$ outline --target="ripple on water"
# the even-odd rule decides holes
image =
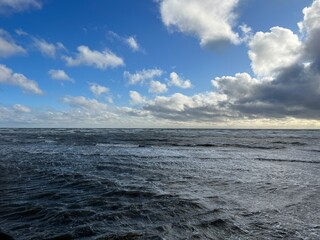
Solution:
[[[0,240],[5,239],[5,232],[17,240],[46,239],[225,239],[320,239],[320,213],[318,201],[320,197],[319,168],[319,157],[317,153],[319,148],[320,132],[316,131],[231,130],[121,129],[23,129],[11,130],[0,129]]]

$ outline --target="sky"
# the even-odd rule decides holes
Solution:
[[[320,0],[173,0],[90,0],[74,1],[52,0],[0,0],[0,127],[101,127],[110,128],[114,127],[217,128],[306,128],[317,129],[320,125]]]

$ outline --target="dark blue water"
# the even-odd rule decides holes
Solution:
[[[37,239],[294,239],[320,239],[320,131],[244,130],[208,130],[114,129],[0,129],[0,231],[20,240]]]

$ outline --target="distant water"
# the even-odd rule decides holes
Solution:
[[[320,239],[320,131],[244,130],[222,130],[96,129],[0,129],[0,231],[20,240],[39,239],[233,239]]]

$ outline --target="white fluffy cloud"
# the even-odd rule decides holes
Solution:
[[[0,13],[3,14],[7,15],[12,13],[15,12],[20,12],[25,11],[31,9],[41,9],[42,5],[42,4],[41,0],[1,0],[0,3]]]
[[[185,110],[186,105],[187,106],[189,106],[192,104],[192,100],[187,96],[184,95],[180,93],[176,93],[169,97],[161,96],[157,96],[152,104],[150,105],[160,107],[162,108],[180,112],[181,111]]]
[[[13,104],[13,109],[19,112],[21,112],[28,113],[32,111],[31,108],[28,107],[20,104],[15,104],[14,106]]]
[[[77,48],[78,52],[74,58],[73,57],[65,56],[63,58],[66,62],[68,66],[78,66],[82,65],[91,66],[99,69],[103,69],[119,67],[124,65],[124,63],[123,59],[107,49],[101,52],[94,50],[89,49],[89,47],[85,46],[82,45]]]
[[[27,92],[37,94],[43,94],[43,91],[41,90],[36,82],[25,77],[23,74],[15,73],[9,68],[8,69],[5,65],[1,65],[0,63],[0,83],[2,83],[17,86],[21,88]]]
[[[90,84],[89,88],[92,93],[96,96],[100,96],[102,94],[108,93],[109,91],[110,90],[106,87],[95,83],[90,83],[89,86]]]
[[[187,96],[180,93],[176,93],[172,95],[167,97],[163,96],[158,96],[150,103],[149,107],[151,106],[155,106],[160,107],[164,109],[170,110],[178,112],[186,111],[188,109],[192,109],[216,106],[217,105],[219,101],[226,100],[226,97],[217,93],[211,92],[207,93],[201,94],[197,94],[193,96]]]
[[[234,75],[236,76],[227,76],[217,77],[213,80],[211,82],[214,87],[215,87],[222,93],[229,97],[230,102],[234,99],[238,99],[242,97],[244,98],[250,94],[253,87],[255,85],[259,84],[259,80],[256,79],[251,77],[248,73],[238,73]]]
[[[160,10],[163,23],[168,27],[172,27],[176,30],[185,33],[197,36],[200,40],[200,45],[204,47],[210,47],[223,42],[230,42],[237,45],[240,41],[238,34],[233,31],[232,28],[234,24],[236,16],[233,9],[237,6],[239,0],[223,0],[225,1],[217,0],[183,0],[185,1],[177,0],[160,0]]]
[[[8,57],[19,54],[25,54],[26,52],[26,50],[22,47],[16,44],[12,37],[11,36],[8,32],[2,29],[0,29],[0,58]]]
[[[150,80],[150,85],[149,92],[151,93],[155,93],[157,94],[166,92],[168,90],[166,84],[162,83],[158,81],[152,80],[151,82]]]
[[[50,74],[51,79],[58,80],[67,81],[71,81],[71,82],[75,81],[66,74],[68,73],[65,73],[65,71],[58,69],[52,69],[48,71],[49,76]]]
[[[184,89],[191,88],[192,86],[191,81],[189,80],[185,80],[180,77],[176,72],[172,72],[170,75],[169,87],[170,86],[174,86],[179,87]]]
[[[303,9],[304,17],[303,21],[298,23],[299,28],[301,32],[304,32],[309,33],[313,30],[319,28],[320,28],[320,19],[319,21],[320,13],[320,0],[314,0],[313,4],[309,7],[307,7]]]
[[[131,104],[142,104],[147,102],[147,100],[136,91],[131,91],[129,92],[130,100]]]
[[[34,44],[35,48],[39,50],[40,51],[42,55],[47,56],[53,58],[55,58],[58,51],[63,50],[65,50],[65,48],[63,44],[59,42],[55,44],[47,42],[46,40],[40,38],[36,38],[32,37]]]
[[[278,72],[281,68],[285,68],[296,62],[300,55],[302,51],[302,44],[299,39],[297,35],[292,32],[291,30],[279,27],[274,27],[270,29],[270,32],[257,32],[254,36],[249,43],[249,56],[252,62],[252,68],[255,74],[259,76],[272,76]]]
[[[147,80],[152,80],[157,77],[160,77],[163,73],[163,71],[159,69],[155,68],[156,69],[144,69],[140,71],[134,72],[136,73],[131,73],[127,71],[125,71],[123,75],[127,79],[129,84],[138,84],[138,83],[142,84]]]

